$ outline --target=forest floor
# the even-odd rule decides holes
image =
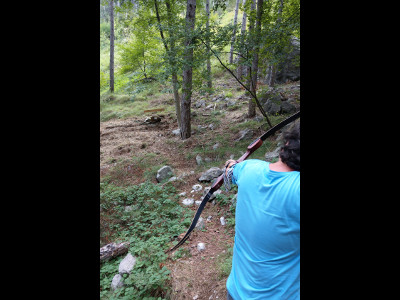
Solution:
[[[248,98],[244,97],[244,92],[235,80],[225,78],[214,82],[217,93],[208,97],[194,93],[192,97],[192,112],[196,113],[192,118],[192,129],[194,133],[188,140],[182,140],[171,132],[179,127],[173,113],[154,112],[124,119],[114,119],[100,123],[100,173],[101,177],[113,175],[120,178],[126,185],[138,184],[148,179],[156,183],[154,173],[162,166],[167,164],[173,168],[175,176],[186,174],[183,182],[177,182],[176,187],[178,193],[186,192],[186,196],[181,198],[193,198],[201,201],[204,188],[211,185],[198,182],[199,175],[212,166],[223,168],[223,162],[233,155],[238,158],[240,154],[232,148],[231,153],[229,148],[235,144],[240,129],[245,128],[243,124],[252,120],[246,119]],[[196,299],[200,300],[219,299],[226,299],[226,280],[230,270],[225,268],[230,258],[234,237],[234,228],[221,225],[220,218],[227,211],[222,206],[207,203],[202,215],[205,221],[205,230],[196,230],[192,233],[188,243],[182,246],[184,255],[180,258],[176,259],[169,258],[165,266],[171,271],[170,275],[172,291],[171,299]],[[218,91],[230,92],[233,99],[237,99],[237,104],[234,109],[223,109],[223,113],[217,113],[218,109],[215,105],[211,108],[205,108],[210,104],[214,104],[212,98],[218,95]],[[197,165],[195,157],[198,152],[203,158],[209,154],[213,161],[203,165]],[[155,115],[160,117],[161,121],[155,124],[144,124],[145,117]],[[225,150],[218,152],[208,151],[216,141],[220,141]],[[165,97],[151,99],[149,107],[155,107],[163,101],[171,101]],[[196,109],[194,105],[202,96],[207,105]],[[193,184],[201,184],[203,188],[200,192],[191,193]],[[253,122],[254,135],[253,139],[261,135],[264,131],[254,126]],[[290,92],[292,86],[298,86],[301,82],[294,82],[283,85]],[[206,250],[199,252],[196,245],[200,242],[205,243]],[[262,156],[267,152],[275,149],[264,149],[258,153]],[[213,130],[206,128],[210,123],[215,125]],[[190,209],[195,213],[198,207],[194,205]],[[212,216],[211,221],[206,221],[208,216]],[[132,163],[132,157],[136,158],[136,163]],[[244,143],[250,144],[251,139]]]

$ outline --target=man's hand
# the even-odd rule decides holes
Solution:
[[[227,172],[228,168],[229,168],[233,165],[237,163],[237,161],[235,160],[230,159],[226,161],[225,166],[225,175],[227,175]]]

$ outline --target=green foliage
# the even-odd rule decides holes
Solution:
[[[114,292],[110,290],[111,279],[117,272],[119,263],[122,258],[115,259],[100,265],[100,293],[101,299],[145,299],[145,297],[163,297],[168,291],[168,276],[170,272],[162,263],[168,258],[164,251],[171,246],[171,237],[179,235],[186,229],[187,224],[186,219],[190,219],[190,210],[186,209],[179,205],[176,191],[172,185],[166,185],[162,186],[148,182],[139,185],[120,187],[105,183],[100,184],[100,192],[101,220],[108,216],[107,223],[103,225],[102,232],[107,231],[112,235],[108,236],[114,241],[126,241],[131,242],[129,252],[138,258],[136,264],[131,274],[124,279],[125,286]],[[126,211],[125,206],[131,206],[132,210]]]
[[[141,29],[135,31],[118,43],[118,47],[120,56],[118,73],[123,74],[131,74],[131,80],[135,81],[156,76],[160,71],[161,44],[157,36],[159,33],[156,28],[155,24],[149,23],[147,19],[151,18],[148,10],[142,9],[141,11],[142,15],[133,21],[131,26]]]

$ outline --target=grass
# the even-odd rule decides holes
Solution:
[[[129,159],[123,159],[116,161],[109,161],[116,163],[101,180],[101,182],[109,184],[113,184],[119,186],[128,186],[132,184],[132,183],[137,184],[142,183],[146,181],[155,182],[156,175],[158,170],[163,166],[168,164],[168,159],[154,153],[146,153],[145,155],[139,156],[134,156]]]

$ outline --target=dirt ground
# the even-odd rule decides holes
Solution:
[[[103,177],[119,159],[124,158],[140,157],[148,153],[155,153],[159,157],[167,157],[176,175],[187,174],[184,184],[179,185],[177,189],[179,193],[186,192],[186,196],[201,201],[202,190],[195,195],[191,194],[193,184],[199,184],[198,179],[201,174],[189,173],[196,169],[196,161],[186,159],[184,155],[176,155],[183,146],[188,154],[197,144],[205,142],[207,135],[195,135],[184,141],[171,132],[178,128],[175,118],[171,115],[158,112],[152,114],[160,117],[161,121],[155,124],[145,124],[144,120],[149,114],[123,120],[112,120],[100,123],[100,172]],[[200,300],[219,299],[226,299],[226,277],[222,279],[217,265],[220,259],[233,244],[234,229],[228,230],[220,224],[221,208],[208,202],[201,216],[205,222],[205,230],[195,230],[191,235],[188,245],[183,245],[187,254],[176,260],[169,259],[166,264],[171,273],[172,299],[196,299]],[[218,127],[213,134],[220,134],[233,123],[243,121],[248,105],[242,105],[240,109],[226,112],[223,125]],[[131,184],[137,184],[142,180],[140,171],[136,170],[131,179]],[[210,109],[193,107],[193,111],[199,114],[208,114]],[[225,86],[236,89],[239,85],[233,80],[224,82]],[[196,249],[199,242],[205,243],[205,250],[200,252]],[[193,118],[192,129],[197,127],[196,118]],[[197,208],[194,204],[192,208],[194,214]],[[204,188],[211,185],[200,183]],[[208,216],[212,216],[211,221],[206,221]],[[192,103],[196,101],[196,95],[193,96]],[[249,100],[242,100],[244,104]]]

